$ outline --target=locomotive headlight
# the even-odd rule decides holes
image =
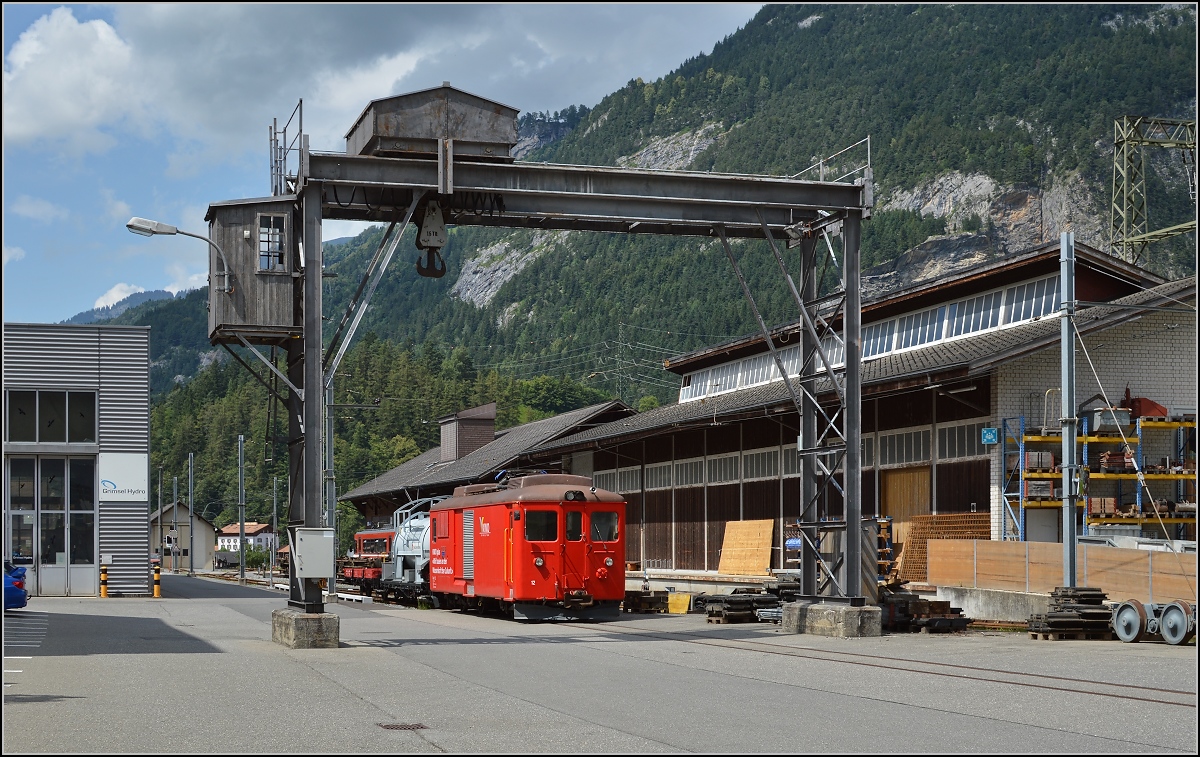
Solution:
[[[610,556],[604,560],[604,564],[610,568],[613,564],[613,560]]]
[[[535,566],[540,568],[544,565],[544,561],[542,557],[536,557],[534,561]]]

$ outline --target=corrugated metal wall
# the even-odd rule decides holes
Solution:
[[[126,452],[147,453],[149,448],[149,333],[146,329],[104,329],[99,332],[99,444],[102,452]]]
[[[98,388],[100,384],[100,352],[99,331],[96,327],[62,326],[55,327],[42,324],[4,324],[3,364],[5,388],[57,389],[62,388]]]
[[[144,327],[98,326],[92,325],[4,324],[4,388],[55,389],[94,389],[98,390],[99,452],[149,453],[149,329]],[[98,505],[100,555],[112,554],[115,558],[108,575],[110,592],[127,594],[150,594],[149,561],[149,503],[106,503]]]
[[[149,504],[102,503],[99,510],[99,542],[101,555],[112,555],[112,563],[108,572],[108,589],[111,594],[138,595],[150,593],[149,553],[150,549]]]

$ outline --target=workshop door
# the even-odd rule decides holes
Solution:
[[[928,515],[931,511],[931,469],[927,466],[921,467],[887,470],[881,471],[882,496],[881,501],[881,515],[892,518],[893,542],[902,545],[906,540],[912,518],[919,515]],[[894,556],[898,554],[897,547],[893,546]]]

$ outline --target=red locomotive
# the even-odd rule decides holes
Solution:
[[[520,619],[617,619],[625,592],[625,501],[619,494],[595,488],[588,477],[560,474],[536,474],[510,478],[502,483],[457,487],[452,497],[433,505],[430,511],[429,591],[443,607],[500,611]]]

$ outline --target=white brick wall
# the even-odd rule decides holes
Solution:
[[[1145,397],[1169,408],[1197,408],[1197,333],[1195,316],[1184,313],[1158,312],[1083,338],[1083,342],[1110,401],[1119,405],[1127,385],[1133,397]],[[1060,345],[1056,343],[1030,356],[1013,361],[998,368],[992,380],[992,401],[998,428],[1002,419],[1025,415],[1027,426],[1041,427],[1046,389],[1061,386]],[[992,539],[1000,538],[1002,507],[1001,489],[1003,472],[1000,444],[992,451]],[[1076,404],[1101,391],[1078,339],[1076,345]],[[1175,455],[1167,449],[1173,445],[1174,432],[1158,431],[1142,440],[1145,459]],[[1056,393],[1051,395],[1050,424],[1056,426],[1062,402]],[[1173,496],[1173,483],[1157,482],[1151,486],[1155,496]],[[1133,491],[1132,482],[1125,482],[1122,493],[1127,496]],[[1101,496],[1115,496],[1115,489],[1111,493],[1105,492]],[[1095,481],[1092,486],[1098,489],[1101,482]],[[1154,486],[1163,487],[1161,494]]]

